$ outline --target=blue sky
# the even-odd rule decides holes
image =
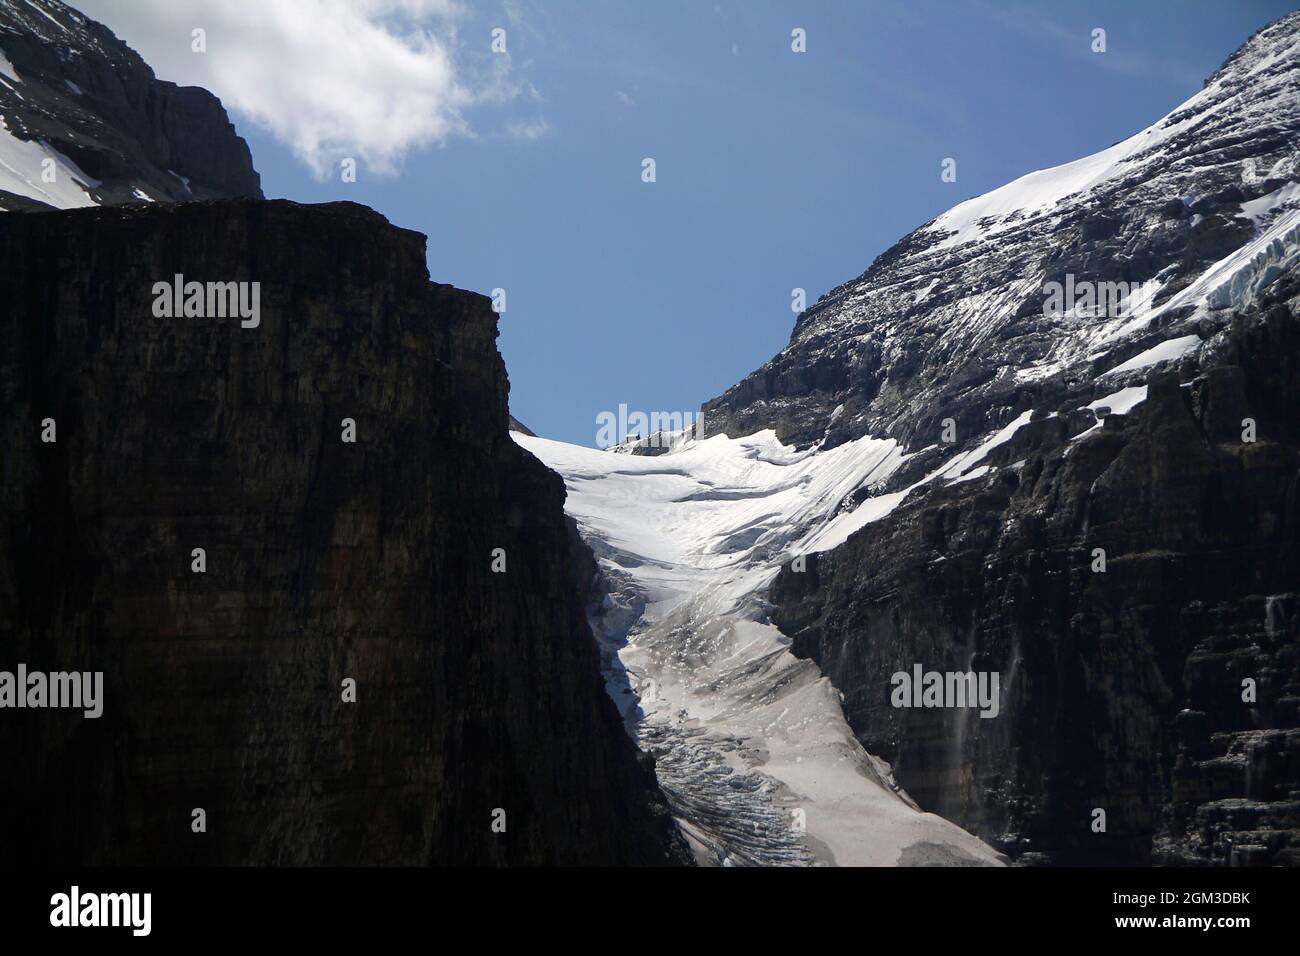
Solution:
[[[1291,9],[1285,1],[1012,3],[902,0],[576,2],[476,2],[456,27],[458,57],[483,67],[493,26],[505,26],[516,95],[464,108],[469,133],[406,154],[397,176],[379,177],[363,166],[357,183],[318,179],[281,141],[236,114],[237,127],[249,140],[267,195],[310,202],[347,199],[371,205],[397,224],[426,233],[433,279],[478,291],[508,290],[500,341],[512,384],[511,410],[540,435],[592,445],[602,410],[693,411],[771,357],[786,343],[792,327],[791,288],[807,288],[809,301],[862,271],[895,240],[949,207],[1034,169],[1070,161],[1128,136],[1172,109],[1255,30]],[[807,54],[790,51],[792,28],[807,30]],[[1106,29],[1107,53],[1090,52],[1092,28]],[[941,182],[940,162],[957,159],[957,183]],[[657,183],[641,182],[642,158],[656,159]]]

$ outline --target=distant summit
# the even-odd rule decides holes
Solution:
[[[0,210],[60,208],[140,202],[263,196],[247,143],[237,134],[219,100],[206,90],[158,80],[148,65],[108,29],[57,0],[0,0]]]
[[[1231,313],[1287,268],[1286,256],[1294,254],[1300,185],[1300,11],[1259,30],[1206,81],[1203,89],[1147,128],[1095,154],[1026,176],[957,205],[909,234],[877,258],[864,274],[832,290],[799,316],[787,346],[768,363],[704,406],[710,433],[745,435],[770,427],[786,442],[829,447],[863,436],[890,437],[917,449],[938,441],[944,420],[955,419],[960,437],[973,439],[1007,424],[1029,408],[1076,407],[1115,389],[1073,400],[1109,372],[1113,381],[1129,371],[1123,364],[1168,340],[1183,341],[1156,356],[1176,360],[1226,326]],[[1072,282],[1143,289],[1142,297],[1123,310],[1100,310],[1095,302],[1057,310],[1044,307],[1052,287]]]

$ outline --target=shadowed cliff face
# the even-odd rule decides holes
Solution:
[[[942,813],[1027,863],[1300,864],[1300,417],[1300,284],[1292,274],[1277,283],[1255,311],[1234,317],[1214,357],[1181,384],[1176,374],[1153,377],[1146,402],[1078,438],[1068,416],[1038,418],[989,458],[999,469],[984,479],[943,486],[854,535],[839,550],[810,558],[803,574],[786,565],[772,590],[776,622],[793,640],[794,653],[815,659],[845,696],[845,712],[866,749],[893,762],[898,781],[926,808]],[[936,671],[993,671],[1001,674],[1002,713],[989,720],[970,710],[891,707],[891,675],[919,664]],[[1257,422],[1256,441],[1243,441],[1243,418]],[[1106,832],[1092,829],[1098,807],[1106,811]],[[1242,700],[1246,679],[1256,682],[1256,699]],[[1105,552],[1105,571],[1098,571],[1096,548]]]
[[[649,766],[626,735],[600,681],[597,651],[582,610],[590,563],[562,515],[563,483],[507,438],[507,383],[488,299],[428,281],[423,238],[353,204],[234,201],[2,216],[0,221],[0,379],[5,410],[0,549],[1,667],[105,672],[102,718],[64,710],[6,710],[0,726],[3,863],[680,863],[685,855]],[[260,325],[243,329],[238,318],[155,318],[153,285],[178,273],[193,281],[260,281]],[[207,833],[192,833],[192,809],[206,810]],[[56,443],[40,441],[44,418],[56,420]],[[206,549],[206,572],[193,572],[193,548]],[[355,679],[356,703],[342,701],[344,680]],[[343,442],[343,418],[355,420],[355,442]],[[491,829],[496,809],[505,810],[505,833]],[[505,573],[492,572],[496,549],[504,549]]]

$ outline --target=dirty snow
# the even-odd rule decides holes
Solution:
[[[888,766],[864,751],[843,718],[838,693],[812,662],[792,656],[787,638],[767,620],[761,593],[813,529],[834,523],[836,508],[849,491],[892,474],[905,458],[895,441],[865,437],[829,450],[794,450],[766,431],[742,439],[714,436],[657,456],[625,456],[514,433],[513,439],[563,476],[568,493],[566,508],[595,552],[612,590],[605,615],[594,624],[612,648],[606,674],[611,692],[647,748],[656,753],[661,779],[690,841],[703,860],[728,865],[751,862],[895,865],[915,858],[918,843],[938,844],[959,859],[995,864],[998,857],[987,845],[940,817],[919,811],[892,783]],[[805,816],[807,832],[794,838],[789,824],[798,810]],[[880,496],[857,510],[882,508]]]

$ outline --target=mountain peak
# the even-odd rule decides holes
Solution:
[[[711,431],[745,435],[772,426],[785,441],[830,446],[864,435],[895,438],[907,445],[931,445],[944,418],[960,421],[962,435],[983,435],[1030,408],[1054,408],[1126,361],[1166,340],[1211,331],[1225,316],[1193,330],[1195,323],[1260,288],[1252,258],[1291,232],[1300,189],[1300,14],[1292,14],[1259,31],[1226,61],[1199,92],[1144,130],[1090,156],[1021,177],[993,191],[962,202],[900,240],[859,277],[831,291],[799,318],[790,342],[779,355],[704,408]],[[1117,285],[1142,292],[1126,309],[1048,308],[1051,288],[1068,280],[1073,288]],[[1294,254],[1295,244],[1286,239],[1279,247],[1283,256]]]
[[[206,90],[158,80],[145,62],[107,28],[56,0],[0,0],[0,209],[19,210],[139,202],[262,196],[247,144],[236,132],[219,100]]]

